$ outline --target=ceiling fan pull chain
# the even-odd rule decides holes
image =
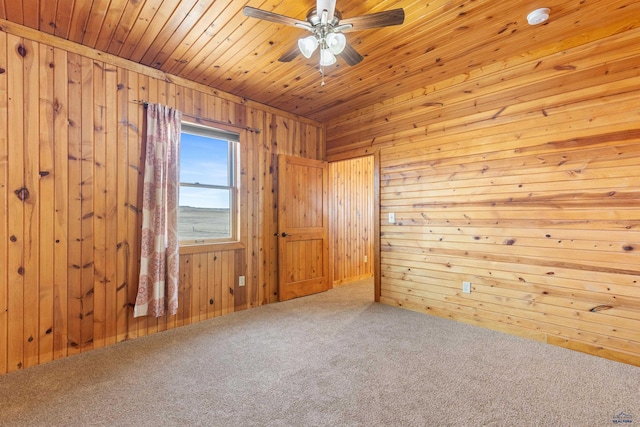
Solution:
[[[324,87],[325,85],[324,72],[324,68],[321,64],[320,67],[320,73],[322,77],[321,86]]]

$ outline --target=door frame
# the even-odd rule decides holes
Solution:
[[[374,242],[373,254],[374,288],[374,300],[380,303],[381,291],[381,253],[380,234],[381,230],[380,223],[381,218],[380,205],[380,147],[375,147],[355,152],[340,153],[333,155],[326,155],[326,161],[330,163],[370,156],[373,156],[374,163],[373,178],[373,204],[374,208],[373,217],[373,226],[374,230],[373,234]],[[329,229],[329,240],[332,244],[335,236],[335,228],[330,220]],[[330,246],[330,275],[333,279],[333,252],[334,248]],[[329,208],[333,211],[333,194],[330,192],[329,197]],[[331,182],[329,186],[330,191],[333,187]]]

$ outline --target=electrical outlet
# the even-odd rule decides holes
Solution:
[[[364,263],[367,263],[368,261],[368,256],[366,255],[364,255]]]
[[[239,276],[239,286],[241,287],[245,286],[245,276]]]
[[[467,294],[471,293],[471,283],[467,281],[463,281],[462,287],[463,293],[467,293]]]
[[[388,221],[390,224],[394,224],[395,222],[395,213],[391,212],[388,215]]]

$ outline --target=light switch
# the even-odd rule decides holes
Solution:
[[[394,224],[395,222],[395,213],[391,212],[388,215],[388,221],[390,224]]]

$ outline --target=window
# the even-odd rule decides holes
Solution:
[[[237,170],[239,134],[188,123],[182,123],[180,150],[180,186],[178,220],[178,233],[181,244],[194,244],[211,243],[237,240]]]

